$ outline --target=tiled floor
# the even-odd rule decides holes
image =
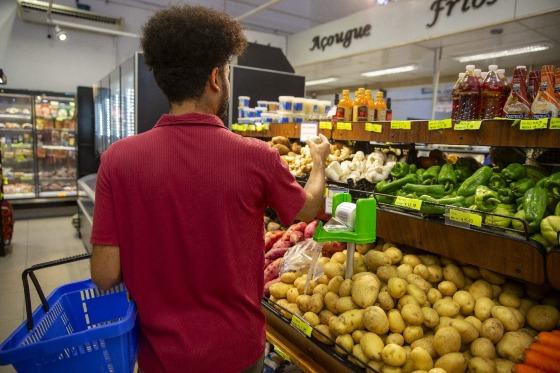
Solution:
[[[25,312],[21,273],[24,269],[34,264],[78,254],[85,253],[84,248],[73,225],[70,217],[59,217],[55,218],[27,220],[16,220],[11,252],[6,257],[0,257],[0,340],[3,341],[23,320]],[[89,261],[80,261],[73,263],[41,270],[36,273],[40,283],[47,295],[59,285],[89,277]],[[0,373],[9,372],[14,372],[13,367],[0,367]],[[35,294],[32,298],[33,309],[38,305],[38,298]]]

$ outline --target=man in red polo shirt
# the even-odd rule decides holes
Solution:
[[[98,172],[92,241],[94,245],[91,269],[92,279],[101,288],[108,288],[123,280],[138,308],[140,331],[139,366],[142,372],[261,372],[265,339],[263,314],[260,308],[260,300],[263,293],[263,212],[268,207],[275,209],[282,222],[289,225],[294,219],[310,221],[323,204],[324,162],[329,152],[329,143],[323,136],[321,144],[309,143],[313,161],[313,169],[306,187],[302,189],[281,162],[278,152],[260,140],[244,138],[229,131],[220,119],[226,114],[229,95],[229,58],[242,52],[246,44],[240,25],[225,14],[202,7],[181,6],[159,11],[145,24],[142,42],[146,62],[153,70],[156,81],[170,102],[170,114],[163,115],[151,131],[116,142],[103,154]]]

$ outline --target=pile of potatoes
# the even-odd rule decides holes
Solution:
[[[556,329],[560,319],[558,296],[548,294],[544,287],[526,286],[510,281],[493,272],[424,253],[404,252],[391,243],[380,242],[376,245],[357,245],[354,257],[354,274],[351,279],[344,279],[347,251],[336,253],[330,258],[321,258],[324,274],[319,278],[308,283],[306,274],[287,273],[281,274],[281,281],[270,286],[271,298],[287,318],[292,313],[300,316],[314,327],[314,336],[322,343],[335,345],[335,350],[355,364],[373,371],[388,373],[428,372],[433,373],[488,372],[511,373],[514,363],[522,360],[523,352],[533,341],[538,331]]]

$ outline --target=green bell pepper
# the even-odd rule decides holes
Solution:
[[[550,246],[549,246],[547,241],[541,233],[535,233],[529,238],[532,240],[540,244],[547,249],[547,251],[549,250]]]
[[[510,187],[514,195],[517,197],[523,196],[525,192],[534,186],[535,186],[536,182],[534,179],[530,178],[523,178],[510,184]]]
[[[527,172],[526,168],[522,165],[518,163],[511,163],[503,169],[501,173],[505,180],[510,181],[514,181],[519,180],[526,177],[527,176]]]
[[[505,187],[497,190],[498,196],[499,199],[501,203],[507,204],[511,204],[515,202],[515,196],[510,188]]]
[[[422,195],[418,198],[427,203],[423,203],[420,211],[426,214],[434,214],[441,215],[445,214],[445,206],[454,206],[463,207],[465,206],[464,202],[465,198],[461,196],[455,197],[451,197],[435,198],[431,196],[427,195]]]
[[[421,182],[422,182],[423,178],[423,174],[424,174],[426,170],[421,168],[420,168],[416,170],[416,174],[418,178],[418,181]]]
[[[458,188],[457,193],[460,196],[469,196],[475,194],[477,187],[482,186],[487,184],[489,180],[492,175],[492,169],[488,166],[484,166],[480,168],[463,182]]]
[[[390,173],[394,180],[395,179],[399,179],[409,174],[409,168],[410,166],[405,162],[397,162],[393,167]]]
[[[408,173],[411,174],[412,174],[416,173],[417,169],[417,166],[415,164],[411,164],[409,165],[409,169]]]
[[[473,172],[471,170],[467,165],[464,164],[460,164],[459,162],[455,164],[455,168],[454,171],[456,175],[457,181],[458,182],[462,182],[472,175]]]
[[[437,181],[439,185],[440,184],[444,185],[447,192],[451,192],[454,188],[457,183],[457,175],[456,175],[452,164],[447,163],[442,166],[439,172]]]
[[[383,181],[378,183],[375,188],[375,191],[379,193],[390,194],[394,193],[405,185],[411,183],[417,183],[418,177],[414,174],[408,174],[402,178],[394,180],[393,181],[384,183]]]
[[[556,172],[545,179],[544,184],[545,189],[556,199],[560,199],[560,172]]]
[[[525,212],[526,217],[526,221],[529,226],[533,231],[537,229],[540,223],[543,218],[547,208],[547,194],[544,188],[536,186],[529,189],[525,194],[523,198],[523,209]]]
[[[510,226],[512,219],[510,218],[514,215],[513,211],[515,206],[506,204],[498,204],[494,211],[491,213],[496,214],[502,215],[504,216],[486,215],[485,220],[485,224],[502,228],[507,228]]]
[[[498,189],[506,187],[506,182],[501,174],[497,173],[495,173],[490,177],[489,181],[488,186],[492,189],[497,191]]]
[[[498,197],[498,193],[485,186],[481,186],[477,187],[475,194],[475,204],[480,211],[490,212],[495,210],[498,205],[500,201]]]
[[[560,200],[556,205],[554,211],[554,215],[556,216],[560,216]]]
[[[540,223],[540,230],[542,235],[550,247],[555,246],[560,244],[558,240],[558,232],[560,232],[560,216],[552,216],[552,215],[543,219]]]
[[[523,165],[526,169],[527,177],[531,178],[537,181],[544,178],[548,176],[548,175],[547,171],[539,167],[530,165]]]
[[[425,185],[432,184],[436,184],[441,167],[438,165],[434,165],[427,169],[425,173],[422,176],[422,184],[427,184]]]
[[[408,193],[413,193],[417,195],[428,195],[433,197],[438,198],[444,197],[447,193],[444,186],[438,184],[434,185],[414,184],[407,184],[403,186],[402,190]]]
[[[517,219],[512,219],[512,227],[517,230],[523,232],[525,232],[523,221],[525,221],[525,214],[524,210],[519,210],[514,214],[514,218],[516,218]]]
[[[464,197],[464,206],[469,207],[467,206],[471,206],[475,204],[475,195],[472,195]]]

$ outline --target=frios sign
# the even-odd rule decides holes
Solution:
[[[448,17],[452,16],[455,8],[459,9],[463,13],[476,9],[483,7],[485,5],[489,6],[495,4],[498,0],[434,0],[429,9],[433,12],[433,17],[432,21],[428,24],[425,25],[428,27],[433,27],[439,19],[440,14],[444,14]]]

